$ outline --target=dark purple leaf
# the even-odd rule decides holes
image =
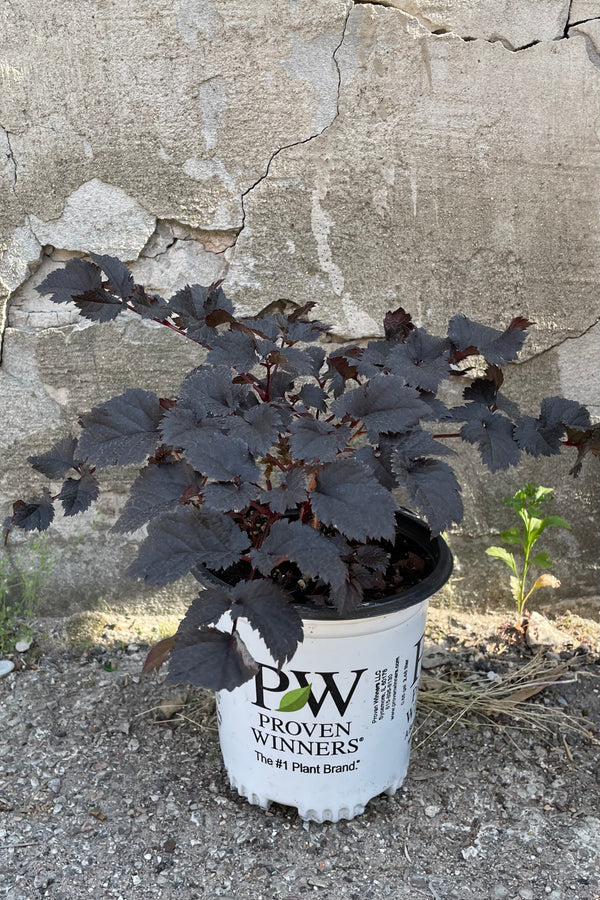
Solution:
[[[411,316],[402,307],[398,307],[396,310],[387,312],[384,318],[384,331],[386,340],[403,342],[415,327],[412,323]]]
[[[391,449],[383,444],[375,451],[373,447],[367,444],[354,452],[354,459],[367,466],[377,479],[381,485],[389,491],[393,490],[397,485],[396,479],[391,468]]]
[[[550,427],[559,423],[566,427],[585,429],[590,427],[590,418],[588,410],[577,402],[560,397],[551,397],[543,400],[541,406],[540,421],[545,426]]]
[[[253,484],[231,482],[229,483],[216,483],[208,484],[203,490],[204,503],[206,507],[224,512],[234,511],[238,512],[243,510],[259,495],[260,489]]]
[[[90,256],[93,261],[104,273],[107,276],[110,288],[120,297],[125,300],[128,300],[134,292],[134,281],[133,276],[129,269],[117,258],[107,255],[101,255],[90,252]]]
[[[83,311],[82,306],[90,305],[91,310],[95,302],[99,308],[97,321],[106,321],[117,316],[123,307],[121,300],[108,293],[103,287],[100,269],[91,262],[81,259],[72,259],[67,262],[64,268],[53,271],[35,289],[41,294],[51,294],[51,300],[57,303],[76,302],[81,312],[89,318],[95,318],[93,314],[88,316]]]
[[[60,440],[49,450],[43,454],[35,456],[28,457],[28,462],[37,470],[49,478],[64,478],[70,468],[75,468],[82,462],[74,457],[77,444],[77,439],[72,436],[68,436]]]
[[[307,498],[306,487],[306,477],[302,469],[298,468],[286,473],[285,478],[279,486],[263,492],[260,498],[261,503],[268,504],[271,510],[282,515],[288,511],[296,508],[298,504],[305,502]]]
[[[154,393],[139,389],[127,389],[125,393],[95,407],[88,413],[81,416],[80,420],[83,430],[78,446],[79,453],[99,466],[124,465],[143,462],[156,446],[159,438],[158,425],[163,414],[158,397]]]
[[[142,545],[138,557],[128,569],[128,573],[132,578],[145,579],[148,584],[160,586],[173,582],[189,572],[194,566],[205,565],[212,570],[224,569],[238,561],[240,555],[248,548],[249,539],[230,518],[219,512],[211,510],[198,510],[189,506],[182,506],[172,513],[168,513],[150,521],[147,538]]]
[[[513,437],[514,427],[512,422],[500,414],[491,412],[480,404],[469,404],[464,408],[467,422],[461,429],[460,434],[463,440],[477,445],[484,463],[493,472],[506,469],[518,463],[520,458],[520,451]]]
[[[272,657],[280,667],[293,656],[303,637],[302,620],[292,604],[293,598],[289,593],[269,579],[259,579],[251,581],[239,583],[230,591],[234,600],[230,614],[235,618],[239,616],[246,618],[250,624],[259,634],[265,643]]]
[[[389,440],[390,447],[393,448],[393,457],[409,460],[432,455],[451,456],[456,455],[455,451],[450,447],[435,439],[432,434],[421,429],[414,429],[404,435],[396,437],[391,437]]]
[[[203,436],[202,431],[199,430],[196,438],[185,443],[183,449],[187,458],[197,471],[210,478],[220,481],[231,481],[238,477],[250,482],[255,481],[260,477],[260,471],[249,453],[248,446],[238,438],[215,433],[207,437]]]
[[[545,425],[539,420],[528,416],[523,416],[517,420],[515,426],[514,439],[521,450],[535,457],[554,455],[560,453],[562,436],[564,432],[563,424]]]
[[[364,544],[357,548],[354,555],[357,561],[362,565],[369,569],[379,572],[385,572],[388,567],[390,559],[390,554],[386,552],[383,548],[376,544]]]
[[[135,531],[152,519],[175,507],[184,493],[191,487],[199,487],[202,481],[191,466],[184,461],[179,461],[160,464],[152,464],[143,469],[131,487],[130,494],[120,517],[112,530],[124,533]]]
[[[54,517],[54,509],[49,491],[44,490],[42,497],[34,499],[28,502],[18,501],[13,504],[13,514],[11,519],[12,525],[19,527],[26,531],[31,531],[35,530],[42,531],[48,528]]]
[[[515,319],[504,332],[498,330],[473,321],[462,315],[456,315],[450,320],[448,332],[448,336],[455,351],[453,358],[459,360],[472,353],[477,353],[483,356],[489,364],[499,366],[517,358],[527,336],[525,328],[532,324],[523,319]]]
[[[351,434],[350,429],[344,425],[337,426],[309,417],[304,416],[295,420],[289,428],[290,438],[290,445],[294,458],[298,460],[327,462],[335,457],[338,452],[346,448]]]
[[[394,345],[390,350],[387,362],[387,366],[391,374],[402,376],[408,385],[428,391],[437,391],[439,384],[449,376],[449,366],[447,356],[449,348],[448,340],[435,336],[430,335],[421,328],[412,330],[405,341]]]
[[[311,384],[304,384],[300,390],[299,395],[302,402],[307,408],[314,408],[321,412],[325,412],[327,408],[327,401],[328,395],[321,387]]]
[[[191,372],[184,380],[180,389],[179,395],[184,405],[193,409],[201,419],[208,415],[223,416],[236,412],[251,389],[247,385],[233,384],[231,370],[223,367],[200,366]]]
[[[418,459],[408,464],[398,460],[396,468],[399,484],[406,489],[411,506],[417,509],[427,520],[433,533],[438,534],[452,523],[459,523],[463,517],[463,506],[458,482],[455,473],[446,462],[430,459]]]
[[[210,343],[217,333],[216,328],[206,324],[206,317],[218,310],[222,310],[230,314],[234,311],[231,302],[225,295],[218,282],[208,287],[195,284],[186,286],[175,293],[168,303],[169,311],[177,316],[183,328],[187,330],[188,337],[203,343]]]
[[[200,592],[198,596],[193,600],[179,626],[177,634],[182,635],[194,633],[196,629],[218,623],[219,619],[231,608],[232,598],[230,589],[224,585],[222,586],[210,586]]]
[[[346,582],[347,569],[334,542],[317,530],[298,521],[289,521],[282,519],[274,523],[267,537],[259,549],[252,550],[250,555],[254,566],[265,575],[269,575],[272,569],[283,561],[288,560],[295,562],[303,574],[307,574],[314,578],[319,578],[328,584],[340,587]]]
[[[388,360],[392,350],[395,345],[388,341],[377,340],[369,342],[356,363],[358,373],[369,378],[388,371]]]
[[[289,371],[295,375],[309,375],[314,374],[315,363],[311,355],[304,351],[294,347],[287,347],[278,348],[278,357],[277,361],[280,367],[287,371]]]
[[[97,478],[88,471],[83,474],[80,478],[68,478],[64,483],[58,498],[62,502],[65,516],[74,516],[86,510],[97,499],[99,492],[99,486]]]
[[[230,417],[227,421],[228,432],[244,441],[252,454],[263,455],[268,452],[272,445],[277,442],[278,436],[283,427],[282,411],[276,406],[266,403],[261,403],[237,416]]]
[[[255,347],[255,341],[246,333],[235,331],[222,333],[211,338],[211,349],[207,356],[207,363],[211,365],[233,367],[239,372],[250,372],[258,362],[258,358]]]
[[[252,659],[238,633],[226,633],[213,628],[177,636],[175,645],[170,655],[169,672],[166,681],[170,684],[186,682],[212,690],[233,690],[252,678],[258,671],[258,665]]]
[[[312,508],[319,520],[327,525],[331,525],[348,538],[364,541],[368,538],[382,538],[393,541],[395,530],[395,512],[398,507],[392,495],[380,483],[369,469],[355,459],[338,459],[326,465],[317,475],[315,488],[310,494]]]
[[[417,391],[404,385],[403,379],[398,376],[378,375],[364,385],[348,392],[336,400],[332,406],[333,412],[341,418],[346,415],[362,421],[371,439],[376,441],[380,433],[401,432],[416,425],[419,419],[430,414],[430,407],[421,400]]]

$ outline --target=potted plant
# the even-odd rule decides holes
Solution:
[[[543,400],[538,418],[524,415],[501,393],[503,365],[517,358],[531,322],[516,317],[503,332],[454,315],[445,338],[429,335],[401,307],[385,315],[384,338],[345,346],[322,343],[329,327],[309,317],[313,303],[288,310],[282,300],[253,317],[237,317],[219,282],[207,287],[188,284],[169,300],[147,293],[118,259],[91,254],[91,261],[76,258],[48,276],[37,289],[58,303],[73,302],[84,318],[105,323],[128,311],[166,326],[198,344],[198,366],[186,375],[175,398],[132,387],[81,416],[79,437],[65,436],[46,453],[29,458],[36,470],[63,484],[58,492],[15,503],[10,524],[28,530],[48,528],[58,501],[68,517],[87,509],[99,494],[98,469],[116,465],[143,464],[114,529],[125,534],[147,525],[148,533],[128,574],[152,585],[166,585],[190,573],[207,585],[194,599],[175,635],[152,649],[145,668],[157,668],[169,657],[169,682],[185,681],[217,690],[221,744],[232,784],[254,803],[277,801],[297,806],[304,817],[320,820],[354,816],[380,791],[394,792],[405,776],[418,679],[427,599],[449,578],[452,558],[438,533],[463,517],[459,483],[447,459],[454,454],[445,439],[460,439],[478,447],[482,461],[493,473],[517,464],[523,452],[537,456],[559,453],[564,443],[577,447],[576,475],[587,452],[597,452],[597,430],[580,404],[556,397]],[[459,406],[444,403],[443,387],[452,377],[468,381]],[[486,366],[472,379],[464,361],[476,357]],[[427,523],[399,505],[398,490]]]

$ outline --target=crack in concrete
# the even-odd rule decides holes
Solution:
[[[530,49],[538,44],[553,43],[569,38],[568,30],[574,25],[579,23],[568,23],[573,0],[571,0],[567,9],[564,27],[560,36],[549,41],[537,39],[516,48],[510,41],[500,35],[489,38],[477,37],[469,35],[461,35],[443,26],[437,25],[421,13],[411,12],[398,5],[398,0],[353,0],[353,5],[372,5],[392,9],[413,19],[433,36],[438,37],[449,36],[454,37],[464,42],[482,41],[491,44],[500,43],[508,52],[517,53]]]
[[[337,59],[337,55],[343,44],[345,37],[348,23],[353,7],[350,7],[346,15],[343,26],[340,41],[333,51],[332,58],[336,68],[338,78],[336,98],[336,110],[335,114],[329,123],[318,132],[302,140],[293,142],[279,148],[272,153],[269,159],[264,173],[249,187],[241,194],[242,219],[242,223],[235,241],[232,245],[233,247],[237,243],[237,239],[245,227],[246,219],[246,208],[245,199],[250,194],[268,177],[272,163],[279,154],[288,149],[306,144],[320,136],[333,125],[339,115],[339,103],[341,87],[341,71]]]
[[[7,158],[9,161],[9,177],[11,180],[12,190],[16,195],[16,190],[18,178],[18,165],[11,143],[11,132],[1,126],[0,127],[5,135],[8,148]]]
[[[600,324],[600,316],[581,332],[575,335],[568,335],[555,343],[531,355],[524,359],[515,361],[510,365],[525,365],[546,355],[552,351],[557,349],[569,341],[576,341],[586,336],[589,332]]]

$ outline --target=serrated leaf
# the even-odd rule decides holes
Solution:
[[[501,366],[512,360],[516,360],[526,338],[526,328],[530,323],[523,319],[514,319],[510,326],[503,332],[480,323],[474,322],[463,315],[456,315],[449,321],[448,336],[455,350],[453,359],[458,360],[477,352],[484,357],[488,363],[492,365]]]
[[[386,340],[391,341],[404,341],[415,327],[412,322],[410,314],[405,311],[402,307],[398,307],[396,310],[387,312],[384,318],[384,331]]]
[[[550,558],[547,552],[540,552],[530,559],[530,563],[539,567],[546,568],[550,568],[553,566],[553,562]]]
[[[386,552],[383,548],[376,544],[364,544],[356,549],[354,556],[360,564],[374,571],[381,572],[385,572],[389,565],[390,559],[390,554]]]
[[[417,509],[427,520],[433,534],[439,534],[452,523],[461,523],[463,516],[463,506],[461,496],[461,489],[453,469],[444,461],[420,458],[406,464],[403,460],[395,469],[400,487],[405,487],[411,506]]]
[[[132,578],[143,578],[148,584],[161,586],[173,582],[189,572],[194,566],[205,565],[211,570],[221,570],[237,562],[240,556],[249,547],[249,539],[230,518],[219,512],[211,510],[200,510],[186,506],[151,521],[148,527],[148,536],[140,548],[138,557],[127,571]]]
[[[229,634],[214,628],[209,628],[178,636],[170,656],[169,673],[166,680],[169,684],[186,682],[212,690],[232,690],[249,680],[257,673],[259,668],[250,655],[244,643],[237,633]]]
[[[486,554],[493,558],[498,559],[506,563],[513,572],[517,574],[516,564],[514,555],[502,547],[493,546],[486,549]]]
[[[534,543],[548,527],[558,527],[571,530],[571,524],[563,518],[558,516],[550,516],[542,519],[538,519],[533,517],[530,519],[531,538]]]
[[[315,460],[326,462],[332,459],[342,450],[346,448],[350,437],[350,429],[344,425],[336,425],[318,420],[311,417],[302,416],[293,421],[289,429],[291,450],[295,459],[309,462]]]
[[[227,366],[235,369],[239,372],[250,372],[258,362],[258,357],[256,352],[255,343],[251,336],[246,333],[233,331],[218,334],[211,338],[211,349],[207,356],[207,361],[210,365],[219,366]]]
[[[422,417],[429,415],[430,409],[420,398],[418,392],[414,388],[406,387],[402,378],[392,375],[377,375],[365,384],[342,395],[332,405],[333,412],[341,418],[347,415],[354,419],[362,421],[371,439],[376,441],[381,433],[401,432],[416,425]]]
[[[561,440],[564,430],[562,424],[548,425],[529,416],[520,416],[515,423],[514,439],[521,450],[535,457],[555,455],[561,452]]]
[[[125,300],[129,299],[133,293],[134,289],[134,281],[132,273],[122,261],[115,257],[90,253],[89,255],[93,261],[104,273],[108,277],[109,284],[113,291]]]
[[[512,596],[518,606],[521,601],[521,590],[520,583],[517,577],[511,575],[509,581]]]
[[[241,415],[231,416],[227,423],[228,432],[244,441],[252,454],[265,454],[277,440],[279,434],[283,427],[282,411],[276,406],[268,403],[260,403]]]
[[[206,319],[217,310],[222,310],[228,313],[233,313],[233,307],[220,286],[220,281],[206,287],[198,284],[188,285],[175,293],[168,303],[168,307],[171,313],[176,315],[190,338],[201,343],[210,342],[218,333],[215,327],[207,324]]]
[[[125,393],[95,407],[88,413],[81,416],[80,420],[83,430],[78,446],[78,452],[98,466],[123,465],[143,462],[154,449],[159,439],[158,425],[163,414],[158,397],[154,393],[139,389],[127,389]]]
[[[314,408],[321,412],[327,411],[327,402],[328,396],[325,390],[317,385],[309,384],[304,384],[300,390],[299,395],[302,402],[307,408]]]
[[[13,514],[11,518],[12,525],[19,527],[26,531],[31,531],[35,530],[42,531],[48,528],[54,517],[54,509],[49,491],[44,490],[42,496],[28,502],[18,501],[13,504]]]
[[[354,456],[356,460],[369,468],[373,473],[381,485],[390,491],[397,487],[397,479],[392,469],[391,458],[392,448],[382,441],[379,446],[377,452],[368,444],[355,451]]]
[[[283,515],[289,510],[295,509],[298,504],[305,502],[307,498],[306,487],[306,477],[302,469],[296,468],[286,473],[285,478],[280,485],[270,490],[263,491],[260,498],[261,503],[268,504],[272,511]]]
[[[237,482],[215,483],[207,484],[202,493],[205,507],[225,512],[238,512],[243,510],[259,495],[260,488],[251,483]]]
[[[143,526],[146,522],[175,507],[185,492],[191,487],[199,487],[202,481],[191,466],[183,460],[160,464],[152,464],[142,469],[130,490],[129,497],[118,520],[112,530],[124,533],[132,532]]]
[[[513,527],[501,533],[501,538],[505,543],[510,544],[521,544],[523,540],[523,536],[518,528]]]
[[[231,592],[234,601],[231,608],[231,614],[234,618],[241,616],[248,620],[249,624],[257,631],[265,643],[271,655],[279,667],[292,657],[303,638],[302,621],[293,604],[293,598],[288,592],[269,579],[257,579],[253,581],[241,582],[234,586]]]
[[[298,521],[289,521],[282,519],[273,524],[267,537],[259,548],[251,551],[250,555],[253,564],[263,575],[269,575],[274,567],[286,560],[295,562],[302,573],[314,578],[319,578],[326,583],[335,586],[341,586],[346,582],[347,568],[334,542],[317,530]]]
[[[334,527],[348,538],[364,541],[368,538],[382,538],[393,541],[395,532],[395,513],[398,507],[393,497],[380,483],[369,469],[355,459],[337,459],[323,467],[316,477],[315,487],[310,493],[310,499],[313,511],[321,522]]]
[[[251,389],[247,386],[233,383],[231,370],[223,367],[199,366],[184,379],[179,392],[183,405],[188,406],[201,418],[208,416],[226,416],[237,412]]]
[[[217,623],[226,612],[230,610],[232,602],[232,597],[230,589],[224,586],[210,586],[201,591],[193,600],[179,626],[178,634],[183,635],[194,633],[199,628]]]
[[[493,413],[480,404],[468,404],[465,409],[469,420],[461,429],[460,434],[462,439],[470,443],[477,445],[483,462],[493,472],[506,469],[518,463],[520,458],[520,451],[513,439],[514,427],[511,421],[499,413]]]
[[[297,688],[287,692],[281,699],[280,704],[276,711],[281,712],[293,712],[301,710],[307,704],[312,688],[312,683],[309,683],[304,687]]]
[[[197,471],[210,478],[220,481],[231,481],[238,477],[246,481],[255,482],[260,476],[260,471],[251,456],[247,445],[238,438],[217,433],[204,437],[200,429],[195,440],[189,440],[182,446],[187,458]]]
[[[57,499],[61,500],[65,516],[73,516],[85,511],[98,498],[99,492],[99,486],[97,478],[89,472],[84,472],[80,478],[69,478],[65,481],[59,494]]]
[[[559,423],[565,426],[583,429],[590,427],[590,418],[588,410],[577,402],[561,397],[552,397],[543,399],[541,406],[540,419],[544,425],[549,426]]]
[[[81,259],[72,259],[67,262],[64,268],[53,271],[35,289],[41,294],[51,294],[51,300],[57,303],[74,302],[83,316],[96,321],[108,321],[115,318],[123,308],[122,301],[104,289],[99,268],[91,262]]]
[[[450,346],[448,340],[437,336],[430,335],[422,328],[412,330],[403,343],[398,343],[392,347],[387,359],[387,367],[392,374],[402,376],[407,385],[429,391],[437,391],[440,383],[448,377],[449,369],[447,354]]]
[[[63,478],[71,468],[78,466],[81,461],[75,458],[75,450],[77,446],[77,439],[72,436],[68,436],[63,438],[53,445],[51,449],[42,454],[28,457],[28,462],[37,470],[49,478]]]

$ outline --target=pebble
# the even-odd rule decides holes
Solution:
[[[508,897],[510,893],[509,889],[505,886],[500,884],[492,887],[490,893],[490,900],[504,900],[504,898]]]
[[[61,778],[52,778],[48,783],[49,788],[54,794],[58,794],[60,792],[61,784]]]
[[[425,815],[429,818],[434,818],[440,811],[441,807],[434,805],[427,805],[424,810]]]
[[[5,676],[12,672],[15,667],[14,662],[7,660],[0,660],[0,678]]]
[[[534,900],[534,892],[530,887],[524,886],[519,889],[519,897],[523,900]]]
[[[30,639],[23,639],[16,642],[15,646],[15,650],[20,653],[23,653],[29,650],[32,645],[33,641]]]

